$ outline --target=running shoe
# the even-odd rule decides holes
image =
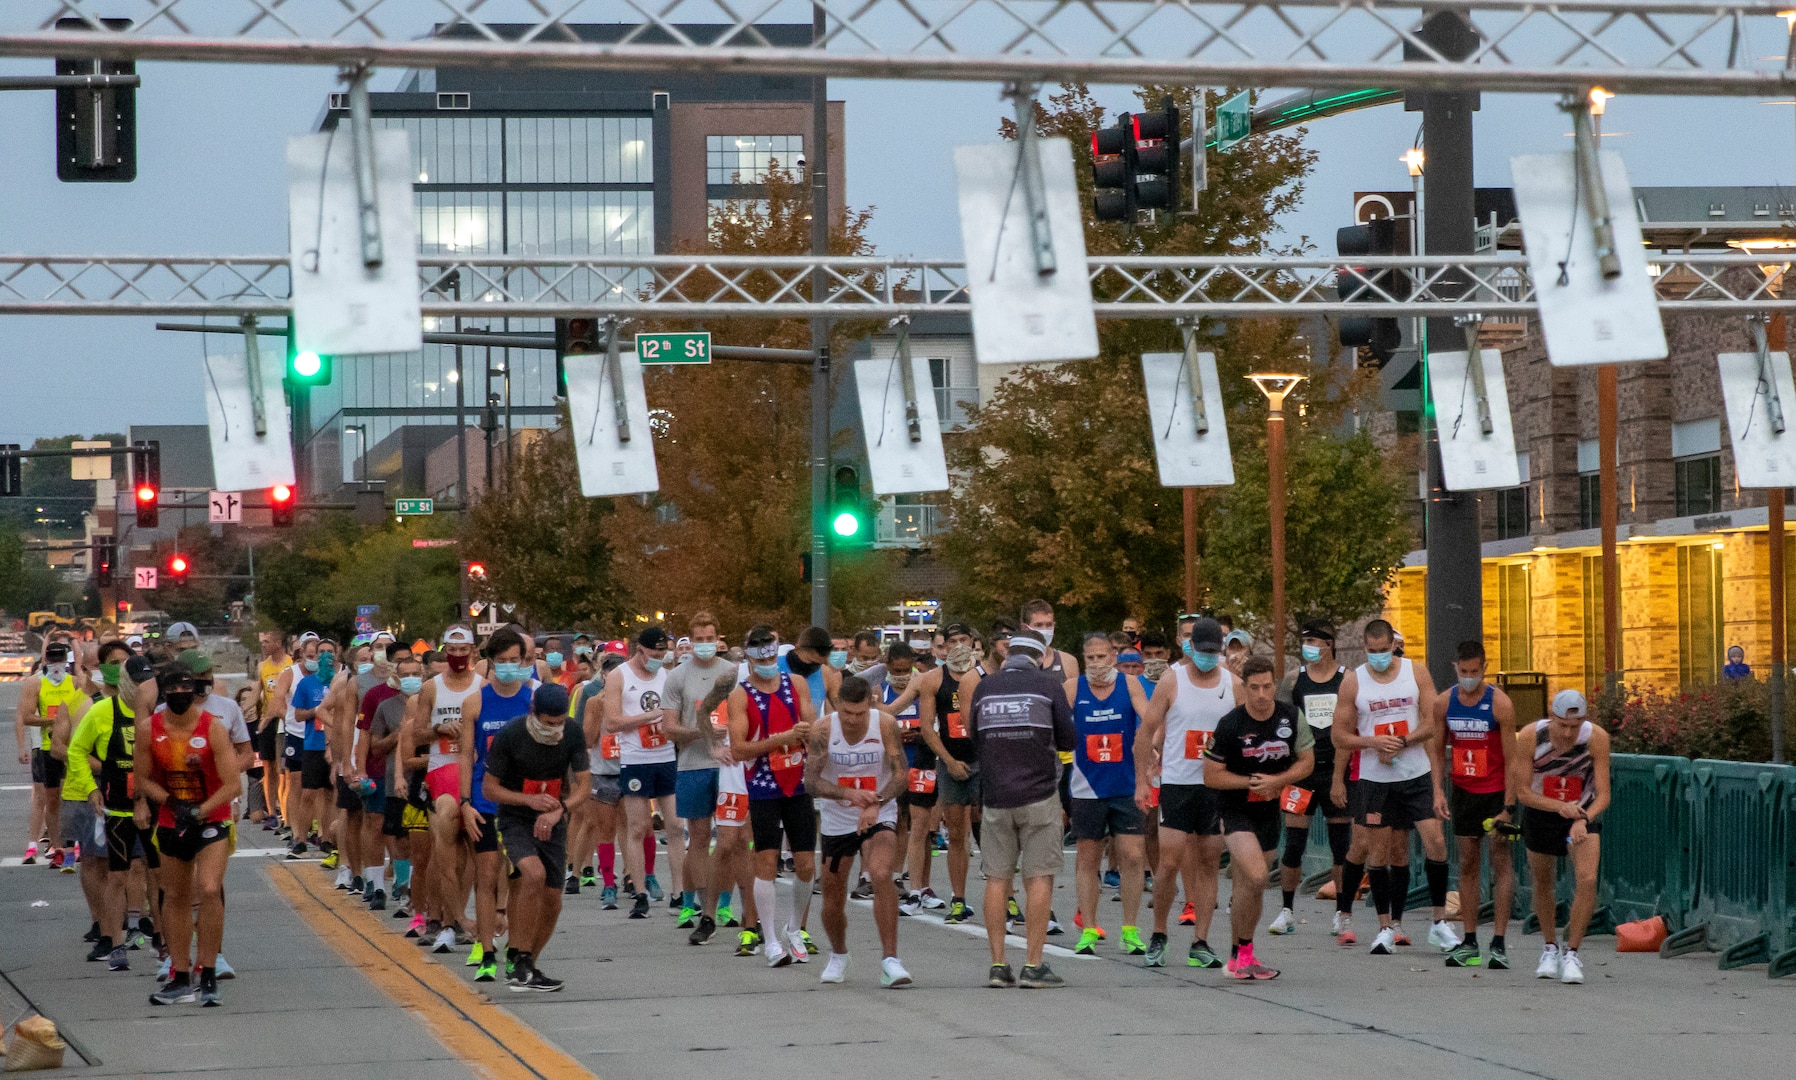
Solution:
[[[738,935],[738,943],[735,955],[739,957],[755,956],[761,943],[761,937],[754,930],[745,928]]]
[[[1560,961],[1560,981],[1565,984],[1581,984],[1584,980],[1584,974],[1580,956],[1575,950],[1567,949],[1562,951]]]
[[[220,952],[215,957],[214,969],[217,979],[234,979],[236,973]]]
[[[1509,963],[1505,946],[1493,942],[1488,949],[1485,965],[1489,970],[1509,970]]]
[[[518,957],[508,957],[507,966],[507,983],[508,989],[517,987],[529,980],[531,966],[526,958]]]
[[[65,853],[60,849],[52,849],[49,858],[49,866],[55,869],[61,870],[65,864]]]
[[[127,947],[117,946],[108,955],[107,961],[109,971],[128,971],[130,967]]]
[[[917,892],[909,892],[902,895],[898,906],[899,914],[906,917],[915,916],[922,908],[922,898]]]
[[[481,943],[477,942],[472,946],[463,966],[471,966],[478,967],[483,963],[485,956],[485,950]]]
[[[1023,920],[1023,915],[1016,900],[1013,896],[1007,899],[1006,906],[1007,922],[1018,922]]]
[[[1412,942],[1399,923],[1394,923],[1392,927],[1393,936],[1395,945],[1402,947],[1410,947]]]
[[[1482,958],[1476,946],[1471,946],[1461,942],[1447,951],[1445,958],[1445,966],[1451,968],[1482,967]]]
[[[871,898],[873,893],[873,885],[868,875],[862,874],[850,895],[851,899],[866,900]]]
[[[561,991],[564,982],[552,978],[543,973],[532,964],[529,969],[527,979],[511,981],[507,986],[510,991],[519,993],[528,992],[546,993]]]
[[[346,889],[354,894],[359,894],[365,901],[369,895],[369,883],[358,875],[351,875]]]
[[[1017,981],[1010,966],[1006,963],[993,965],[989,968],[988,986],[994,988],[1008,988],[1017,986]]]
[[[329,870],[333,870],[337,868],[339,864],[339,857],[337,851],[330,851],[323,859],[321,864],[323,869]]]
[[[37,861],[38,847],[36,843],[27,844],[22,861],[22,865],[35,865]]]
[[[1393,952],[1396,945],[1395,932],[1392,927],[1382,927],[1376,935],[1370,948],[1370,954],[1375,955],[1389,955]]]
[[[497,980],[497,961],[490,960],[477,967],[474,979],[476,983],[490,983]]]
[[[567,895],[578,895],[580,891],[581,883],[579,878],[572,874],[568,874],[566,878],[563,891]]]
[[[805,928],[800,927],[798,933],[805,946],[808,953],[813,954],[818,952],[817,947],[812,937]]]
[[[797,931],[787,931],[786,940],[792,959],[798,963],[808,963],[809,953],[815,949],[807,933],[801,929]]]
[[[404,936],[413,939],[419,938],[426,926],[426,916],[420,912],[413,915]]]
[[[831,953],[825,967],[821,973],[820,982],[828,984],[840,984],[845,982],[850,964],[850,958],[848,954],[841,954]]]
[[[618,888],[614,886],[604,886],[601,892],[601,902],[603,910],[616,910],[618,905]]]
[[[646,891],[651,899],[656,902],[662,901],[666,897],[663,890],[654,874],[646,874],[645,879]]]
[[[1143,955],[1147,950],[1146,946],[1141,939],[1137,926],[1122,926],[1120,936],[1120,948],[1125,955]]]
[[[1150,937],[1146,951],[1145,966],[1150,967],[1164,967],[1167,944],[1167,936],[1163,933],[1153,933]]]
[[[1462,940],[1446,921],[1437,921],[1432,923],[1428,935],[1428,943],[1446,952],[1450,952],[1461,944]]]
[[[167,956],[163,956],[159,958],[156,981],[160,983],[166,982],[171,976],[172,958]]]
[[[1083,931],[1085,928],[1082,917],[1082,913],[1076,910],[1073,922],[1076,929]],[[1100,927],[1093,927],[1100,940],[1107,937],[1106,932]]]
[[[197,1002],[200,992],[191,982],[187,972],[178,973],[161,989],[149,995],[150,1005],[171,1005]]]
[[[769,936],[765,941],[762,950],[767,959],[769,968],[779,968],[791,965],[794,958],[782,947],[775,936]]]
[[[640,892],[635,895],[634,904],[627,917],[631,919],[645,919],[649,917],[650,905],[650,898],[648,894]]]
[[[599,882],[594,867],[588,866],[582,869],[580,876],[580,884],[584,887],[590,888],[599,886]]]
[[[1188,950],[1187,963],[1189,967],[1204,969],[1213,969],[1223,967],[1225,962],[1204,942],[1194,942]]]
[[[1278,978],[1279,972],[1259,963],[1250,949],[1244,948],[1234,961],[1229,962],[1227,973],[1231,978],[1242,981],[1265,981]]]
[[[444,927],[439,932],[435,938],[432,948],[433,953],[440,954],[448,954],[456,942],[456,933],[452,928]]]
[[[1337,911],[1337,929],[1336,934],[1337,944],[1342,947],[1351,947],[1357,943],[1357,937],[1353,929],[1350,916],[1345,916]]]
[[[1053,912],[1050,911],[1049,916],[1048,927],[1046,932],[1047,936],[1059,936],[1064,934],[1064,929]]]
[[[1153,874],[1151,870],[1145,870],[1143,876],[1143,888],[1144,892],[1151,892],[1153,889]]]
[[[97,962],[107,960],[113,948],[104,941],[100,940],[95,942],[85,958],[87,962]]]
[[[222,1005],[222,998],[218,988],[216,975],[209,977],[202,975],[199,984],[198,1000],[201,1007],[218,1007]]]
[[[892,988],[911,985],[912,977],[899,959],[895,957],[887,957],[882,960],[881,969],[881,986],[885,988]]]
[[[946,903],[937,896],[930,887],[925,887],[920,893],[923,909],[934,910],[946,907]]]
[[[475,942],[475,937],[464,927],[458,925],[455,929],[455,945],[464,947],[473,945]]]
[[[622,894],[633,896],[638,891],[635,887],[634,882],[630,875],[625,874],[622,879],[621,884]]]
[[[1562,967],[1560,954],[1556,944],[1549,943],[1544,945],[1535,975],[1540,979],[1552,979],[1561,977]]]
[[[387,895],[384,889],[375,889],[368,902],[369,909],[372,911],[378,911],[385,910],[387,905]]]
[[[1087,928],[1082,931],[1074,951],[1076,955],[1087,955],[1092,956],[1096,955],[1096,944],[1102,939],[1102,935],[1095,929]]]
[[[1178,920],[1180,925],[1195,925],[1196,921],[1196,916],[1194,904],[1188,901],[1184,905],[1182,909]]]
[[[688,939],[688,945],[701,946],[709,943],[716,931],[716,921],[710,917],[701,915],[698,920],[697,925]]]
[[[1045,961],[1038,965],[1025,965],[1021,970],[1018,980],[1018,985],[1023,988],[1059,988],[1064,986],[1064,980],[1052,970]]]
[[[1331,928],[1331,936],[1339,936],[1350,923],[1350,916],[1338,910],[1333,913]]]
[[[90,928],[83,936],[82,941],[86,943],[94,943],[100,941],[102,937],[97,920],[90,923]]]
[[[729,904],[720,904],[715,919],[717,925],[727,928],[734,928],[740,925]]]
[[[671,912],[677,913],[682,910],[683,902],[681,895],[676,894],[668,896],[668,907]],[[820,882],[817,887],[820,891]]]
[[[288,860],[300,860],[306,857],[306,844],[302,842],[295,844],[290,848],[285,857]]]
[[[679,910],[677,928],[688,929],[694,927],[699,914],[697,909],[687,906],[682,906]]]
[[[1112,889],[1120,889],[1121,883],[1120,872],[1114,868],[1104,872],[1101,880],[1104,887]]]
[[[974,914],[973,910],[966,905],[964,898],[956,896],[951,901],[944,922],[950,924],[957,924],[967,922]]]
[[[1297,924],[1294,914],[1290,908],[1281,908],[1280,912],[1268,927],[1268,933],[1277,936],[1287,935],[1296,932]]]

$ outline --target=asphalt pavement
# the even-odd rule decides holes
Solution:
[[[1189,930],[1173,927],[1172,967],[1150,971],[1106,944],[1095,959],[1066,955],[1074,934],[1058,938],[1050,961],[1069,984],[1055,991],[988,990],[984,930],[943,925],[938,912],[900,920],[900,952],[917,983],[907,989],[881,990],[870,905],[850,902],[852,970],[846,986],[820,986],[821,961],[772,971],[759,958],[736,958],[726,931],[707,947],[689,947],[664,903],[642,922],[601,910],[596,890],[572,897],[541,966],[567,983],[562,994],[521,996],[473,983],[462,953],[432,958],[399,936],[399,925],[330,890],[322,868],[242,852],[231,864],[225,954],[239,971],[220,1010],[148,1007],[153,962],[146,951],[125,976],[82,962],[87,919],[75,876],[0,863],[0,903],[12,932],[0,937],[0,970],[14,991],[56,1020],[103,1075],[371,1078],[486,1076],[673,1078],[718,1074],[908,1080],[939,1077],[1116,1077],[1203,1072],[1258,1080],[1373,1070],[1384,1079],[1538,1077],[1571,1080],[1774,1074],[1796,1054],[1796,980],[1767,981],[1764,967],[1718,972],[1713,956],[1615,955],[1610,936],[1586,942],[1587,984],[1573,987],[1531,978],[1541,939],[1510,926],[1511,972],[1449,970],[1425,943],[1384,958],[1337,946],[1327,932],[1330,904],[1300,897],[1297,934],[1258,940],[1261,957],[1284,973],[1276,982],[1244,985],[1181,965]],[[24,846],[25,773],[11,760],[0,765],[0,854]],[[1060,882],[1054,907],[1069,925],[1074,907],[1070,879]],[[1102,921],[1115,942],[1121,909],[1106,890]],[[0,686],[0,715],[11,716],[13,691]],[[1226,942],[1226,914],[1219,911],[1211,940]],[[821,946],[820,896],[809,924]],[[937,859],[934,883],[945,896],[945,865]],[[9,1023],[23,1006],[1,999]],[[266,836],[250,826],[245,847]],[[1370,913],[1356,920],[1367,942]],[[975,863],[971,900],[982,893]],[[1409,922],[1419,944],[1425,925]]]

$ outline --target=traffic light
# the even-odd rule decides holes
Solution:
[[[1135,171],[1135,146],[1132,117],[1126,113],[1121,115],[1118,126],[1096,130],[1092,135],[1094,199],[1094,213],[1097,220],[1133,222],[1135,215],[1135,188],[1133,182]]]
[[[1399,319],[1352,316],[1339,319],[1339,336],[1343,346],[1364,348],[1370,353],[1375,367],[1382,367],[1403,344]],[[1347,267],[1336,275],[1336,293],[1342,302],[1381,303],[1383,295],[1399,296],[1408,290],[1408,276],[1401,270]],[[1396,255],[1397,232],[1395,219],[1383,218],[1339,229],[1337,233],[1337,254],[1343,258]]]
[[[290,527],[294,524],[295,494],[293,488],[287,485],[276,485],[269,489],[268,496],[271,515],[271,524],[275,527]]]
[[[126,87],[102,88],[60,88],[56,90],[56,163],[58,179],[64,182],[134,182],[137,170],[135,88]],[[133,61],[58,58],[55,62],[55,73],[60,76],[136,74]],[[86,18],[62,18],[55,23],[58,30],[93,31]],[[129,19],[105,19],[104,24],[112,31],[124,31],[133,24]]]
[[[158,505],[160,493],[160,478],[159,445],[156,441],[134,444],[131,450],[136,523],[139,528],[155,528],[158,524]]]
[[[117,547],[115,538],[110,536],[96,536],[93,541],[92,566],[95,585],[102,587],[110,587],[114,582],[114,566],[116,562]]]
[[[188,578],[191,571],[191,563],[188,557],[178,552],[170,556],[166,564],[166,577],[174,586],[185,586],[188,582]]]
[[[839,543],[866,542],[870,537],[870,524],[867,519],[866,508],[861,495],[858,471],[852,466],[842,465],[835,470],[830,513],[830,530]]]
[[[299,351],[296,346],[296,338],[290,323],[286,339],[286,380],[290,386],[320,386],[330,384],[333,374],[333,362],[331,357],[310,351]]]
[[[604,352],[604,344],[600,338],[600,320],[594,317],[582,316],[555,320],[556,395],[561,398],[567,398],[567,388],[565,362],[566,357],[578,355],[596,355]]]
[[[22,496],[22,458],[16,453],[22,449],[21,444],[0,444],[0,496],[9,497]]]
[[[1116,126],[1095,131],[1092,136],[1094,199],[1094,214],[1098,221],[1134,222],[1140,209],[1175,212],[1178,200],[1180,111],[1168,96],[1158,111],[1121,115]]]

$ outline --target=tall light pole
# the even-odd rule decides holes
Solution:
[[[1247,376],[1266,398],[1269,408],[1267,424],[1267,458],[1269,474],[1268,504],[1271,536],[1273,657],[1275,681],[1282,681],[1285,669],[1286,634],[1285,563],[1285,436],[1283,406],[1285,399],[1305,377],[1299,374],[1281,373],[1255,373]]]

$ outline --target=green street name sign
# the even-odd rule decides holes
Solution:
[[[635,337],[637,359],[640,364],[707,364],[711,362],[711,336],[709,332],[683,332],[679,333],[638,333]]]
[[[425,516],[434,514],[434,500],[430,498],[418,499],[396,499],[395,504],[395,513],[399,516]]]
[[[1251,131],[1251,91],[1242,91],[1219,106],[1216,115],[1216,145],[1218,150],[1228,150],[1248,137]]]

